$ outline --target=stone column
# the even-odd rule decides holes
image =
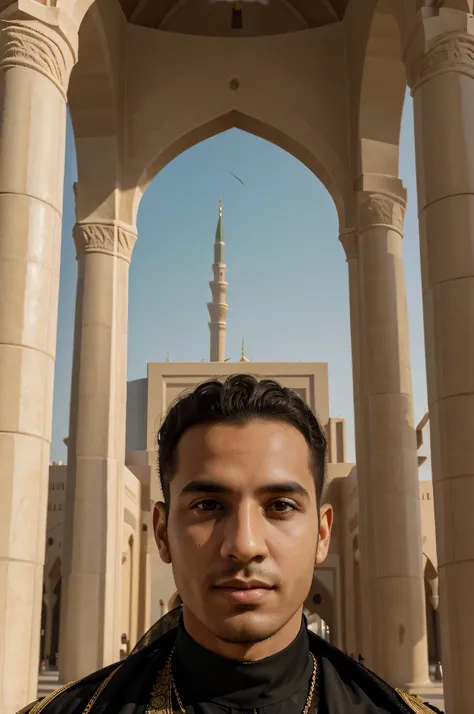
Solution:
[[[61,626],[60,679],[66,681],[79,678],[118,659],[120,643],[120,577],[122,512],[121,497],[125,456],[126,383],[128,296],[129,263],[136,238],[135,228],[115,221],[77,223],[74,232],[78,262],[78,292],[76,310],[77,327],[75,344],[79,351],[76,355],[73,378],[77,381],[70,410],[77,410],[70,420],[74,430],[70,435],[69,451],[73,453],[73,470],[68,471],[67,516],[70,526],[66,543],[64,589]]]
[[[405,281],[402,254],[402,232],[405,204],[403,188],[399,185],[399,197],[365,190],[358,191],[358,251],[360,290],[359,316],[362,338],[362,405],[367,461],[367,487],[369,491],[368,535],[373,542],[371,570],[372,602],[373,663],[378,673],[394,686],[409,688],[429,681],[428,672],[427,642],[416,436],[413,414],[408,323]]]
[[[65,146],[66,90],[70,71],[75,59],[73,48],[52,28],[33,21],[0,22],[0,100],[1,122],[0,145],[0,586],[0,712],[11,714],[36,697],[38,669],[49,464],[58,299]]]
[[[341,233],[339,237],[345,251],[348,267],[350,311],[351,339],[356,450],[358,496],[359,539],[359,559],[361,596],[360,601],[362,612],[355,612],[355,617],[360,619],[360,630],[362,634],[362,641],[357,643],[364,651],[354,653],[356,657],[362,653],[369,668],[375,668],[377,664],[373,661],[372,640],[371,603],[372,591],[370,585],[370,565],[373,561],[372,551],[374,544],[374,539],[370,537],[368,529],[370,522],[368,517],[370,492],[367,479],[367,446],[365,442],[365,436],[362,391],[362,361],[361,348],[363,344],[363,337],[361,333],[360,310],[360,288],[358,242],[356,230],[352,228]]]
[[[416,55],[422,43],[412,43],[408,56],[408,73],[414,99],[419,216],[427,372],[440,596],[443,604],[440,612],[445,702],[449,714],[471,714],[474,710],[474,690],[472,679],[474,668],[474,541],[472,511],[474,500],[474,103],[474,17],[459,11],[441,8],[431,17],[424,15],[418,29],[423,35],[423,54]]]

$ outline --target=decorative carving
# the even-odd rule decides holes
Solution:
[[[54,41],[46,34],[24,23],[18,22],[4,22],[1,31],[1,36],[3,51],[0,63],[0,70],[13,66],[21,66],[30,68],[39,72],[48,78],[61,92],[65,98],[70,69],[72,65],[72,54],[68,63],[64,51],[66,44],[62,48],[59,43]]]
[[[403,226],[405,207],[400,201],[387,195],[374,193],[367,196],[361,203],[359,211],[359,225],[361,231],[378,226],[386,226],[391,228],[403,235]]]
[[[118,250],[119,253],[130,260],[131,256],[137,237],[136,233],[130,230],[127,230],[120,226],[117,226]]]
[[[429,45],[425,53],[421,58],[415,71],[412,93],[422,84],[433,77],[448,72],[457,72],[474,77],[474,37],[466,33],[453,32],[439,36]]]
[[[82,254],[99,252],[116,256],[130,262],[132,252],[137,236],[135,232],[132,228],[126,228],[116,223],[79,223],[74,226],[73,235],[76,247],[77,258]]]

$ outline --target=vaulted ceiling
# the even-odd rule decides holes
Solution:
[[[188,34],[214,36],[255,36],[279,34],[312,28],[335,23],[342,19],[349,0],[243,0],[239,3],[232,0],[119,0],[129,22],[147,27]],[[242,27],[236,27],[236,14],[240,15],[237,25],[241,23]]]

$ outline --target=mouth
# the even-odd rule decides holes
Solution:
[[[226,581],[214,586],[214,590],[221,596],[236,603],[243,604],[256,604],[267,598],[275,588],[269,584],[262,581],[254,580],[247,581],[234,579]]]

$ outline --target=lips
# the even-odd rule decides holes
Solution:
[[[240,604],[255,605],[266,599],[274,590],[273,586],[263,581],[257,580],[246,580],[232,579],[218,584],[215,587],[216,592],[227,599]]]

